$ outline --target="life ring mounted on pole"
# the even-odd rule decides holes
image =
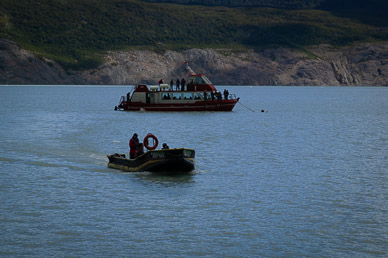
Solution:
[[[148,134],[147,134],[143,141],[144,146],[149,150],[155,150],[158,145],[158,140],[156,136],[150,133]],[[150,146],[149,139],[151,138],[153,141],[153,145]]]

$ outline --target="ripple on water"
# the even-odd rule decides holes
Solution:
[[[220,113],[212,112],[202,113],[114,112],[111,105],[129,90],[124,87],[0,87],[0,104],[9,101],[23,101],[27,106],[5,106],[1,109],[0,142],[0,237],[2,241],[0,255],[5,256],[130,256],[234,256],[238,257],[279,256],[386,256],[387,200],[387,119],[387,90],[379,88],[233,87],[229,90],[237,92],[246,106],[257,110],[264,109],[269,112],[252,112],[239,105],[231,112]],[[151,131],[171,147],[187,147],[196,149],[196,170],[188,175],[174,176],[147,173],[129,173],[107,168],[107,153],[128,153],[128,139],[134,131],[143,136]],[[53,110],[50,105],[54,99],[57,109]],[[100,105],[89,105],[91,98]]]

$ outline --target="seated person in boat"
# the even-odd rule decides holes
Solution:
[[[140,143],[137,148],[135,156],[137,157],[143,154],[144,154],[144,150],[143,143]]]
[[[169,146],[165,143],[163,143],[162,148],[163,149],[169,149]]]

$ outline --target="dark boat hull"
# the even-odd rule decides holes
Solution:
[[[199,101],[194,103],[185,103],[163,104],[159,103],[151,104],[139,102],[135,102],[121,103],[118,107],[118,109],[126,111],[185,111],[183,112],[191,111],[232,111],[234,107],[238,101],[236,98],[232,100]]]
[[[153,172],[176,173],[186,173],[194,170],[194,161],[195,151],[191,149],[178,148],[180,149],[156,150],[152,150],[140,156],[135,159],[127,159],[124,154],[117,154],[108,155],[109,162],[108,167],[125,171],[132,172],[146,171]]]

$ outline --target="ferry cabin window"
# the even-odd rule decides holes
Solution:
[[[172,94],[172,99],[175,100],[180,100],[181,99],[181,95],[183,95],[179,92],[175,92],[173,93]]]
[[[193,93],[195,101],[196,100],[200,100],[201,98],[202,97],[198,94],[200,93]]]
[[[182,95],[184,95],[184,99],[187,100],[192,99],[192,93],[190,92],[186,92]]]
[[[206,99],[205,99],[204,94],[202,91],[200,94],[202,99],[207,100],[210,100],[211,98],[211,94],[209,91],[206,95]]]
[[[212,84],[209,79],[205,76],[203,76],[202,79],[203,79],[203,83],[208,84]]]
[[[194,82],[194,84],[204,84],[204,83],[202,79],[202,77],[195,77]]]
[[[162,93],[162,100],[170,100],[171,98],[170,93]]]
[[[200,76],[202,77],[192,77],[190,78],[190,82],[193,82],[195,84],[211,84],[210,80],[205,76]]]

